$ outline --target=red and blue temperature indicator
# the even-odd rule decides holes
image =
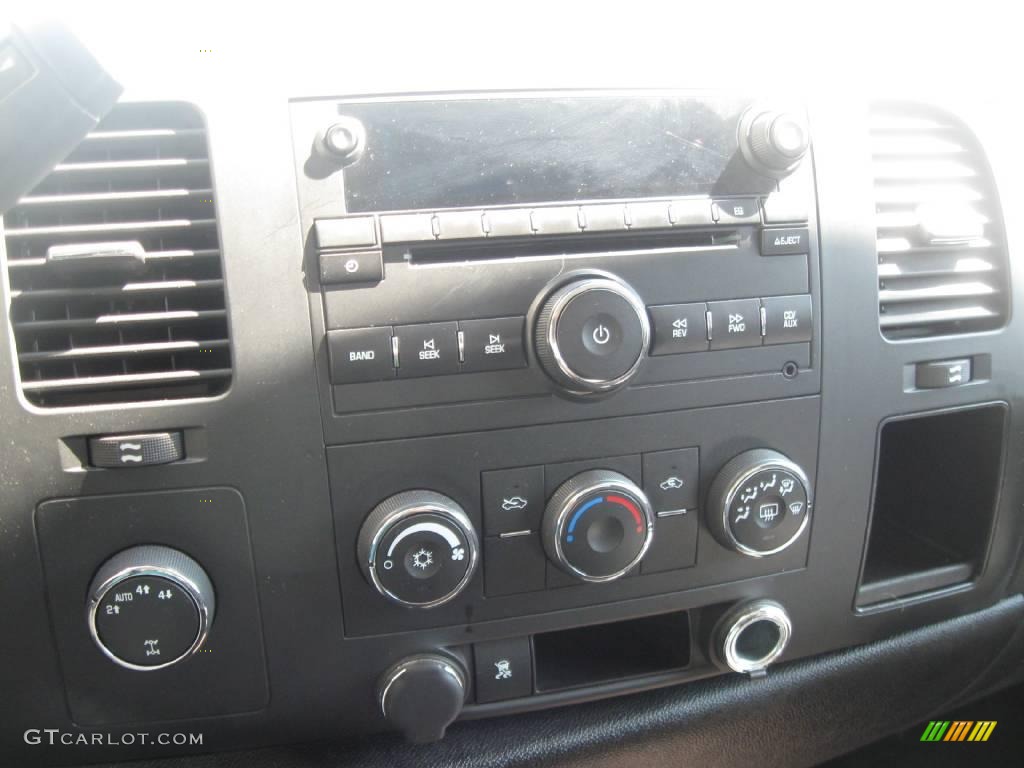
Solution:
[[[599,496],[589,500],[579,506],[573,515],[566,530],[566,543],[572,543],[575,539],[574,532],[579,521],[590,510],[605,502],[622,506],[631,514],[636,523],[636,530],[638,534],[642,534],[645,528],[643,515],[637,505],[631,500],[623,496],[612,494]]]

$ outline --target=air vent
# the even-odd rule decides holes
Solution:
[[[1009,275],[1002,222],[991,172],[976,137],[962,123],[945,113],[930,108],[898,104],[883,104],[872,109],[871,132],[875,193],[879,286],[880,327],[886,338],[901,339],[984,331],[1002,326],[1007,316]]]
[[[213,396],[227,390],[231,376],[231,351],[222,267],[205,128],[199,111],[185,103],[129,103],[118,105],[60,165],[4,217],[10,288],[10,309],[24,394],[29,401],[42,407],[131,402]]]

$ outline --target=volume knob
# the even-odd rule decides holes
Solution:
[[[546,299],[538,315],[535,330],[536,352],[541,365],[551,378],[567,392],[577,395],[591,395],[612,391],[627,384],[638,371],[650,341],[650,325],[645,305],[633,289],[616,279],[595,276],[578,279],[557,289]]]

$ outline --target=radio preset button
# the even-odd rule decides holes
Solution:
[[[395,327],[394,334],[398,344],[398,373],[400,377],[418,377],[457,373],[459,369],[459,361],[456,322],[435,323],[399,326]]]
[[[341,384],[375,381],[395,377],[391,347],[392,331],[390,327],[335,330],[329,331],[327,337],[330,359],[331,379],[334,384]]]
[[[464,360],[462,370],[466,372],[475,372],[519,368],[527,365],[523,343],[524,317],[508,317],[495,319],[460,321],[459,328],[463,335]]]
[[[580,210],[578,206],[543,208],[533,209],[531,216],[532,229],[539,235],[560,234],[574,234],[580,232]]]
[[[664,355],[704,351],[708,350],[707,317],[707,305],[703,303],[657,306],[648,308],[653,321],[653,341],[651,355]]]
[[[376,231],[373,216],[367,216],[331,219],[318,219],[313,223],[319,249],[372,246],[376,244]]]
[[[432,223],[433,218],[430,213],[424,214],[399,214],[382,216],[380,220],[382,242],[387,243],[432,241],[435,239]]]
[[[807,295],[796,295],[792,296],[770,297],[761,299],[765,312],[765,334],[764,343],[768,345],[810,341],[812,334],[812,310],[811,297]]]
[[[716,350],[757,346],[761,346],[760,302],[756,299],[741,299],[728,301],[709,302],[708,306],[711,315],[710,348]]]

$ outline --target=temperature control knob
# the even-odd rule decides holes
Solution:
[[[426,490],[415,490],[397,494],[380,503],[371,513],[361,528],[358,543],[358,557],[365,575],[380,594],[401,605],[422,608],[435,607],[451,600],[462,591],[474,573],[478,558],[477,536],[471,521],[457,502],[442,494]]]
[[[165,546],[137,546],[119,553],[102,565],[90,585],[87,609],[87,620],[92,637],[102,652],[114,662],[129,669],[145,671],[167,667],[186,658],[199,650],[205,641],[214,618],[215,600],[212,582],[197,562],[183,553]]]
[[[585,277],[568,283],[551,294],[540,308],[535,329],[535,344],[538,358],[545,371],[563,389],[575,395],[591,395],[611,391],[625,385],[638,371],[650,342],[650,323],[644,303],[630,287],[610,277]]]
[[[651,506],[645,494],[629,478],[609,470],[591,470],[575,476],[560,486],[552,496],[546,508],[542,526],[543,545],[549,559],[567,573],[588,582],[607,582],[623,576],[638,564],[650,546],[653,534],[654,518]]]
[[[809,145],[809,133],[804,119],[798,113],[769,109],[752,108],[745,113],[740,122],[740,147],[745,158],[753,169],[765,175],[780,178],[792,172],[806,153]]]
[[[738,455],[724,466],[711,486],[708,502],[708,525],[720,543],[743,554],[760,557],[777,553],[787,548],[799,537],[808,524],[811,510],[811,490],[806,474],[799,466],[780,453],[767,449],[756,449]]]

